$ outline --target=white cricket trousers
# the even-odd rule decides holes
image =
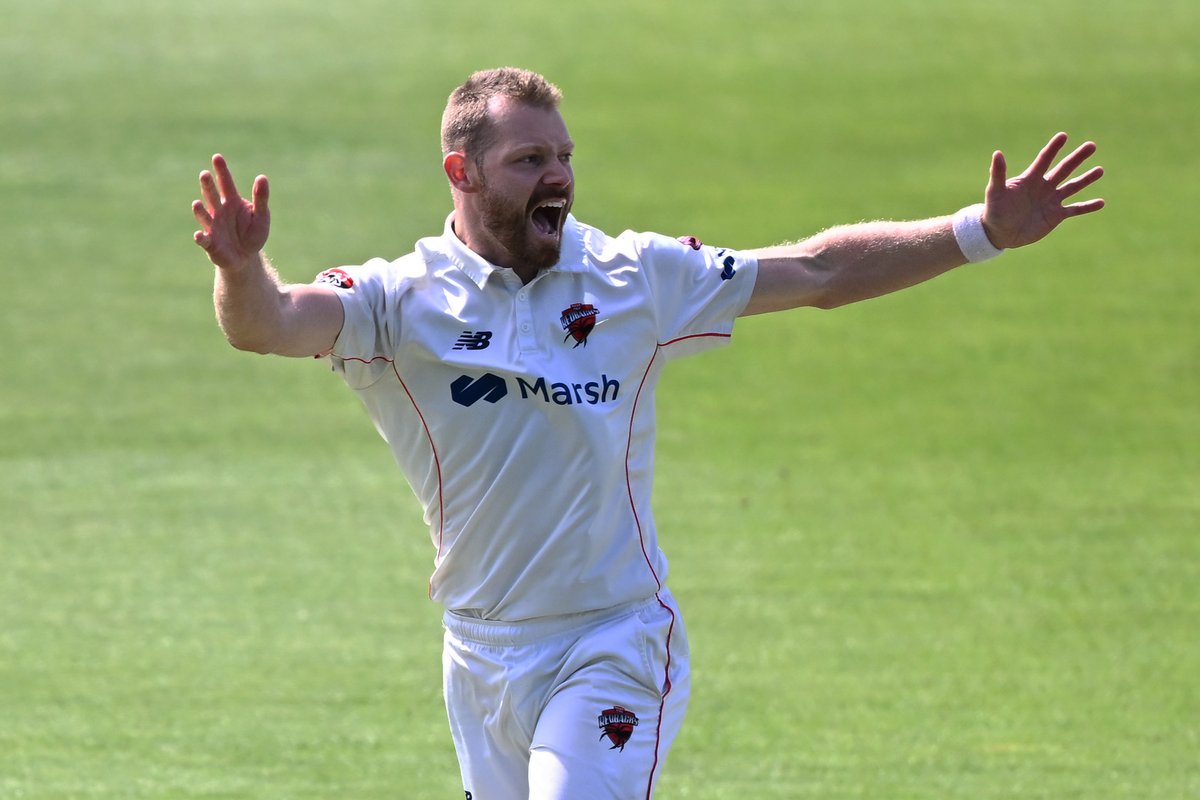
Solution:
[[[486,621],[446,612],[443,664],[446,705],[467,799],[472,800],[641,800],[651,797],[668,750],[682,723],[690,691],[689,651],[682,618],[670,593],[664,590],[646,600],[595,612],[509,623]]]

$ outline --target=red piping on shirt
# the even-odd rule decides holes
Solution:
[[[668,346],[691,339],[698,338],[706,338],[710,337],[731,339],[731,334],[712,333],[701,333],[699,334],[692,334],[667,341],[658,345],[660,348]]]
[[[641,394],[654,363],[660,351],[668,346],[691,339],[709,337],[730,338],[731,334],[707,333],[688,335],[657,344],[656,348],[649,361],[638,386],[630,416],[625,457],[625,467],[627,492],[639,539],[644,558],[656,584],[657,589],[662,589],[662,582],[657,573],[646,549],[644,533],[633,494],[629,468],[629,462],[632,446],[633,427]]]
[[[656,591],[662,589],[662,583],[655,569],[646,549],[644,533],[633,494],[629,466],[629,462],[632,446],[633,427],[642,390],[659,351],[663,345],[658,345],[647,364],[636,393],[630,415],[625,461],[625,468],[627,492],[641,547],[645,561],[656,583]]]
[[[444,529],[444,489],[438,452],[428,425],[415,399],[393,363],[392,364],[393,371],[401,387],[410,401],[420,420],[430,446],[437,476],[438,492],[438,523],[437,546],[437,558],[439,562],[442,556]],[[428,594],[432,600],[432,575],[428,587]]]
[[[431,449],[437,475],[438,489],[438,514],[437,559],[441,559],[444,535],[444,489],[440,461],[435,444],[428,425],[423,414],[392,359],[385,356],[377,356],[367,359],[355,357],[334,356],[344,361],[352,361],[367,364],[382,360],[390,365],[401,387],[410,401],[420,420]],[[432,576],[428,588],[428,594],[432,598]]]
[[[367,359],[356,357],[339,356],[330,352],[329,356],[345,361],[352,361],[364,364],[370,364],[376,361],[384,361],[394,366],[393,360],[385,356],[377,356]],[[314,358],[321,358],[325,356],[318,355]]]
[[[625,465],[627,491],[644,558],[660,592],[662,588],[662,583],[655,569],[646,549],[644,534],[633,495],[629,467],[629,459],[631,451],[633,426],[642,390],[660,350],[666,347],[689,339],[707,337],[730,338],[730,334],[704,333],[685,336],[658,344],[648,363],[638,387],[631,412],[628,432]],[[672,663],[671,642],[677,617],[674,610],[664,602],[656,591],[655,598],[662,608],[670,614],[671,620],[667,635],[663,690],[661,694],[655,737],[654,758],[647,783],[646,798],[651,800],[655,777],[659,765],[663,718],[667,698],[672,690],[670,674]]]

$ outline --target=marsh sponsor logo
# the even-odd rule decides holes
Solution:
[[[615,401],[619,398],[620,382],[602,373],[598,380],[579,382],[568,382],[552,381],[543,376],[527,379],[519,377],[514,380],[521,399],[538,401],[561,406],[584,405],[597,405]],[[509,395],[509,386],[505,379],[492,373],[486,373],[476,379],[464,374],[450,384],[451,397],[456,404],[469,407],[482,400],[494,404]]]
[[[521,378],[516,378],[522,399],[537,399],[558,405],[569,405],[582,404],[593,405],[610,402],[618,398],[620,386],[618,381],[611,379],[606,375],[602,375],[599,381],[591,381],[583,383],[547,382],[546,378],[538,377],[532,384]]]
[[[494,404],[507,395],[508,389],[504,380],[499,376],[490,373],[486,374],[476,379],[466,375],[461,376],[451,383],[451,398],[458,404],[468,407],[481,400]]]

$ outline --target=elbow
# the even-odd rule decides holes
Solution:
[[[845,271],[827,257],[825,253],[818,251],[803,261],[803,283],[805,291],[804,305],[821,310],[831,310],[852,303],[854,299],[847,290],[847,283]]]
[[[824,258],[817,258],[812,276],[812,285],[811,306],[821,310],[831,310],[853,304],[869,296],[860,277],[845,265],[840,265]]]
[[[851,304],[856,300],[846,269],[835,263],[823,252],[818,252],[811,260],[809,267],[812,290],[810,306],[822,310],[830,310]]]
[[[831,310],[845,306],[854,302],[854,299],[849,297],[832,292],[827,291],[814,299],[811,305],[815,308],[822,310]]]
[[[807,305],[822,310],[831,310],[853,303],[854,299],[847,290],[844,277],[830,265],[821,264],[820,269],[814,270],[811,276],[811,290]]]
[[[217,306],[217,322],[220,329],[229,345],[238,350],[260,354],[272,354],[275,350],[279,337],[274,327],[258,317],[248,317],[244,314],[227,313],[227,309]]]
[[[809,296],[807,306],[820,310],[831,310],[846,304],[827,290]]]
[[[225,337],[228,343],[234,348],[240,351],[254,353],[264,355],[272,354],[274,351],[272,344],[267,340],[263,338],[256,338],[225,331]]]

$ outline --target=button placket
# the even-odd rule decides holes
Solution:
[[[537,342],[529,287],[524,287],[516,293],[514,300],[514,313],[517,325],[518,340],[522,351],[537,350]]]

